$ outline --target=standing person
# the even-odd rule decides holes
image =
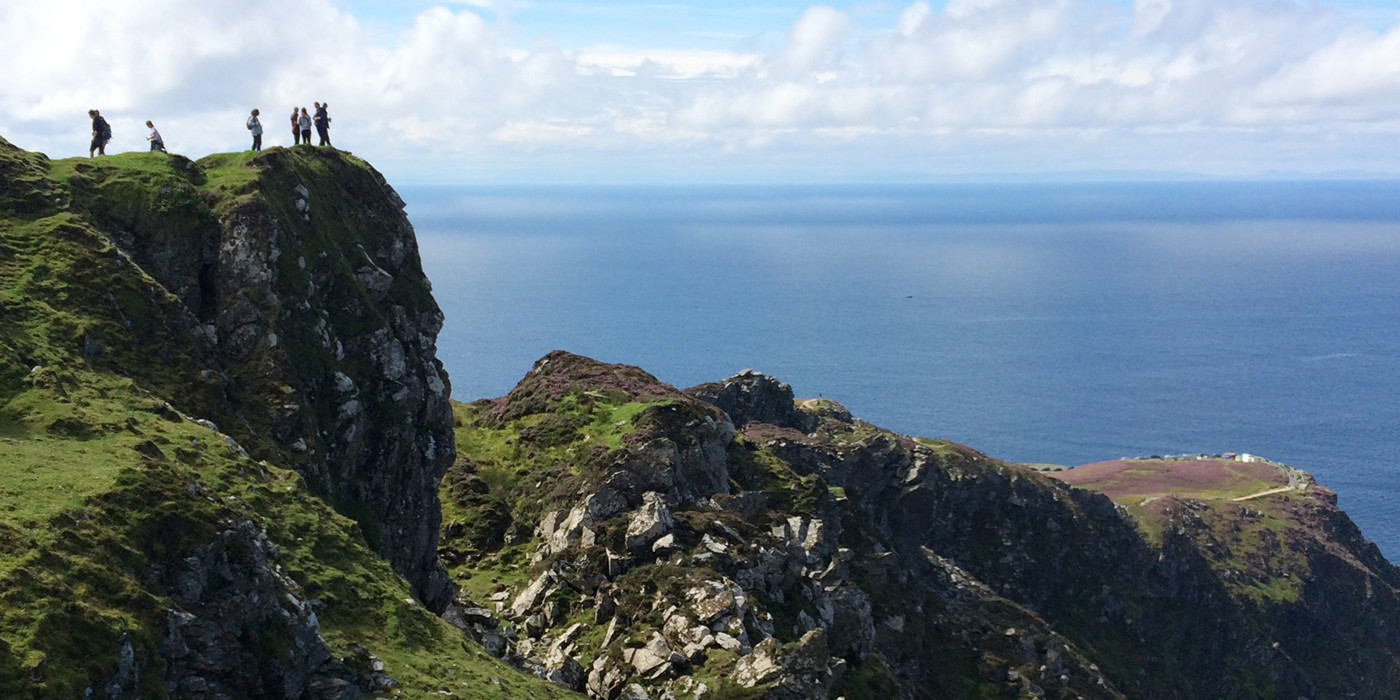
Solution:
[[[294,137],[294,145],[298,145],[300,142],[300,133],[298,120],[299,116],[298,108],[294,106],[290,118],[291,129]]]
[[[251,131],[253,139],[252,150],[257,151],[261,149],[262,126],[258,117],[260,113],[258,109],[254,108],[246,122],[247,129]]]
[[[105,146],[110,140],[112,135],[110,127],[106,120],[102,117],[97,109],[90,109],[88,113],[92,120],[92,138],[90,146],[89,158],[93,157],[95,151],[97,155],[105,155]]]
[[[158,131],[154,126],[152,121],[146,120],[146,126],[150,129],[147,140],[151,142],[150,147],[150,151],[154,151],[167,152],[161,136]]]
[[[302,107],[300,111],[300,115],[298,119],[298,124],[300,131],[301,142],[310,145],[311,139],[312,120],[306,108]]]
[[[331,146],[328,134],[329,124],[331,120],[328,115],[328,104],[314,103],[316,107],[314,121],[318,133],[320,146]]]

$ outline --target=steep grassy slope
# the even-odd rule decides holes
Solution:
[[[147,153],[51,163],[0,140],[0,596],[0,697],[143,697],[354,697],[361,692],[384,697],[561,697],[568,694],[493,660],[418,602],[409,586],[366,542],[364,526],[337,513],[288,465],[251,456],[301,455],[280,443],[252,406],[319,405],[292,395],[290,384],[248,384],[260,375],[248,368],[275,356],[266,345],[237,364],[221,364],[211,328],[232,298],[210,295],[205,246],[210,232],[238,225],[249,200],[261,197],[259,177],[284,178],[287,169],[242,155],[212,157],[201,163]],[[335,168],[355,166],[348,157],[324,158],[310,151],[272,156],[297,161],[298,179],[325,193],[335,188]],[[347,240],[318,239],[314,245],[350,258],[366,256],[355,248],[357,220],[345,225]],[[246,303],[296,305],[297,299],[245,298]],[[427,294],[421,286],[403,292],[409,300]],[[296,243],[295,231],[282,231],[284,247]],[[313,215],[332,221],[337,212],[318,208]],[[250,438],[243,445],[219,428]]]
[[[534,698],[560,695],[492,660],[412,599],[408,586],[365,546],[358,527],[310,494],[296,472],[251,460],[214,431],[173,412],[164,401],[127,380],[91,372],[39,368],[5,406],[0,441],[0,586],[5,604],[0,610],[0,695],[7,697],[82,697],[85,689],[118,685],[138,697],[166,697],[164,660],[161,651],[178,582],[163,571],[196,554],[220,533],[242,522],[253,523],[280,551],[275,565],[296,585],[286,592],[312,604],[332,656],[343,659],[355,677],[372,677],[370,654],[383,660],[383,671],[399,685],[380,687],[387,694],[426,698],[445,688],[460,697],[500,697],[497,685]],[[258,669],[294,646],[282,626],[230,626],[245,664]],[[124,667],[121,654],[129,645],[132,662]]]

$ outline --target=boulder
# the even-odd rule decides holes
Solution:
[[[748,598],[743,589],[736,583],[727,579],[717,581],[711,580],[703,582],[687,590],[686,596],[690,602],[690,607],[699,623],[715,631],[729,630],[733,621],[742,621],[747,611]]]
[[[660,493],[648,491],[643,497],[641,507],[633,513],[626,531],[626,547],[630,550],[634,550],[646,548],[674,527],[674,520]]]
[[[618,697],[617,700],[651,700],[651,696],[647,692],[641,685],[633,683],[627,686]]]
[[[517,618],[521,617],[531,610],[539,606],[550,592],[550,587],[553,577],[552,572],[545,572],[533,580],[513,601],[510,608],[512,615]]]
[[[750,653],[737,661],[732,676],[735,682],[746,687],[750,687],[775,681],[782,672],[781,643],[775,638],[770,637],[757,644]]]
[[[553,664],[547,661],[545,666],[546,670],[543,677],[548,681],[577,692],[584,691],[586,679],[586,672],[582,665],[575,659],[571,657],[563,657]]]
[[[773,638],[766,639],[736,663],[733,676],[734,681],[747,688],[770,683],[771,687],[765,697],[781,700],[822,700],[828,697],[829,690],[844,669],[844,661],[831,659],[822,629],[810,631],[785,649]]]
[[[623,659],[632,666],[638,675],[653,680],[664,675],[669,671],[674,653],[664,638],[660,633],[654,631],[646,646],[639,648],[632,648],[624,650]]]
[[[737,427],[752,422],[758,422],[795,429],[803,433],[809,433],[816,429],[818,421],[817,417],[799,410],[795,404],[793,392],[789,385],[751,369],[746,369],[727,379],[686,389],[684,393],[712,404],[722,409]]]

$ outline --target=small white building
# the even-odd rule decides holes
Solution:
[[[1257,456],[1247,453],[1240,453],[1236,456],[1236,460],[1242,462],[1252,462],[1259,461],[1259,458]]]

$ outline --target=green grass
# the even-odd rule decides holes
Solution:
[[[37,527],[57,513],[77,508],[87,498],[112,488],[116,482],[114,464],[121,464],[143,438],[129,433],[120,433],[89,440],[71,440],[41,434],[0,438],[0,454],[5,462],[0,472],[0,517],[26,528]]]
[[[610,451],[620,448],[624,436],[637,430],[637,418],[649,408],[668,404],[665,400],[615,403],[605,399],[580,401],[577,394],[563,401],[548,413],[531,414],[499,426],[492,425],[486,416],[490,409],[489,405],[453,403],[458,455],[476,463],[483,476],[490,472],[493,488],[513,489],[539,474],[534,467],[547,464],[564,465],[569,475],[579,474],[588,458],[598,447]],[[541,424],[554,416],[577,416],[577,439],[556,444],[520,440],[521,431]]]
[[[492,594],[502,591],[519,592],[529,581],[529,554],[532,548],[521,546],[503,548],[474,561],[471,565],[454,567],[450,570],[462,594],[475,602],[489,607]],[[459,576],[465,571],[469,577]]]
[[[236,152],[210,155],[200,159],[197,163],[204,171],[208,181],[208,187],[236,191],[256,181],[257,173],[256,169],[250,166],[256,152]]]
[[[611,412],[597,421],[596,425],[602,437],[602,444],[610,449],[617,449],[620,445],[622,436],[626,433],[636,417],[649,407],[663,404],[663,402],[630,402],[613,407]]]
[[[936,455],[941,458],[961,458],[964,449],[959,445],[950,441],[923,437],[913,437],[915,443],[919,445],[933,450]]]

